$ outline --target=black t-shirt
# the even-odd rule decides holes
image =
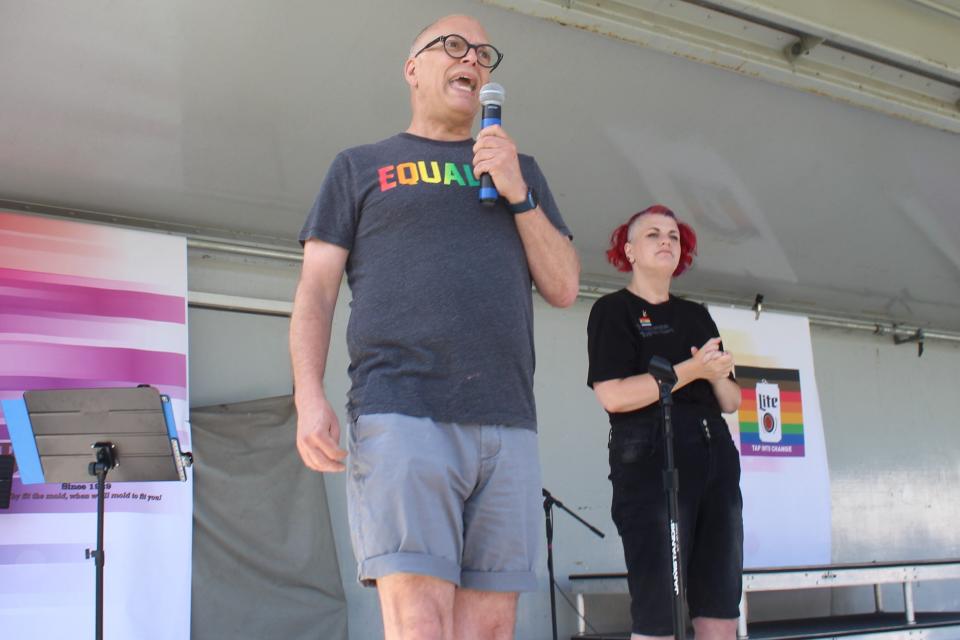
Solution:
[[[650,359],[655,355],[663,356],[675,365],[691,357],[691,347],[701,348],[707,340],[719,336],[719,332],[707,309],[703,305],[670,295],[668,302],[652,304],[625,288],[599,298],[591,309],[587,327],[589,366],[587,384],[592,387],[597,382],[647,373]],[[691,405],[719,415],[720,407],[709,380],[699,379],[672,393],[676,405]],[[659,417],[658,402],[631,412],[609,413],[611,426]]]

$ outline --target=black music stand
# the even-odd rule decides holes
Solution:
[[[105,483],[108,472],[113,482],[186,481],[185,467],[192,464],[192,454],[181,452],[169,399],[154,388],[145,385],[133,388],[122,388],[30,391],[24,393],[23,400],[3,401],[3,408],[23,484],[88,482],[90,476],[96,476],[98,489],[97,514],[97,549],[86,549],[86,557],[95,559],[96,568],[96,640],[103,639],[103,575],[105,559],[103,546]]]

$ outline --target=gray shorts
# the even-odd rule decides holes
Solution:
[[[486,591],[511,592],[537,590],[535,564],[543,523],[540,470],[536,432],[501,426],[467,426],[396,414],[361,415],[350,427],[348,442],[347,494],[352,543],[358,563],[358,580],[371,586],[377,578],[398,572],[433,576],[462,587]]]

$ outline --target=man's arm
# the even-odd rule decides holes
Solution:
[[[532,277],[539,293],[549,304],[559,307],[569,307],[574,303],[579,291],[580,262],[571,241],[552,224],[539,205],[534,210],[514,215]],[[523,201],[526,197],[528,187],[521,173],[515,142],[498,126],[483,128],[478,135],[474,150],[474,173],[478,177],[484,173],[490,174],[500,194],[510,202],[515,203]]]
[[[305,245],[302,272],[295,296],[291,319],[289,340],[294,379],[295,401],[298,414],[296,445],[304,463],[313,470],[324,472],[344,470],[343,460],[348,453],[339,446],[340,427],[337,417],[326,397],[323,382],[330,341],[333,316],[348,253],[345,248],[312,238]]]
[[[579,291],[580,262],[572,243],[569,238],[556,229],[539,206],[535,209],[514,216],[523,245],[531,274],[538,291],[549,304],[563,308],[571,306],[575,301]]]

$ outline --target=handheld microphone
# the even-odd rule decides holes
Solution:
[[[481,129],[489,126],[501,124],[502,105],[505,99],[505,91],[502,85],[490,82],[482,86],[479,95],[482,106],[482,114]],[[489,207],[495,204],[499,196],[498,192],[489,173],[483,173],[480,178],[479,200],[482,205]]]

